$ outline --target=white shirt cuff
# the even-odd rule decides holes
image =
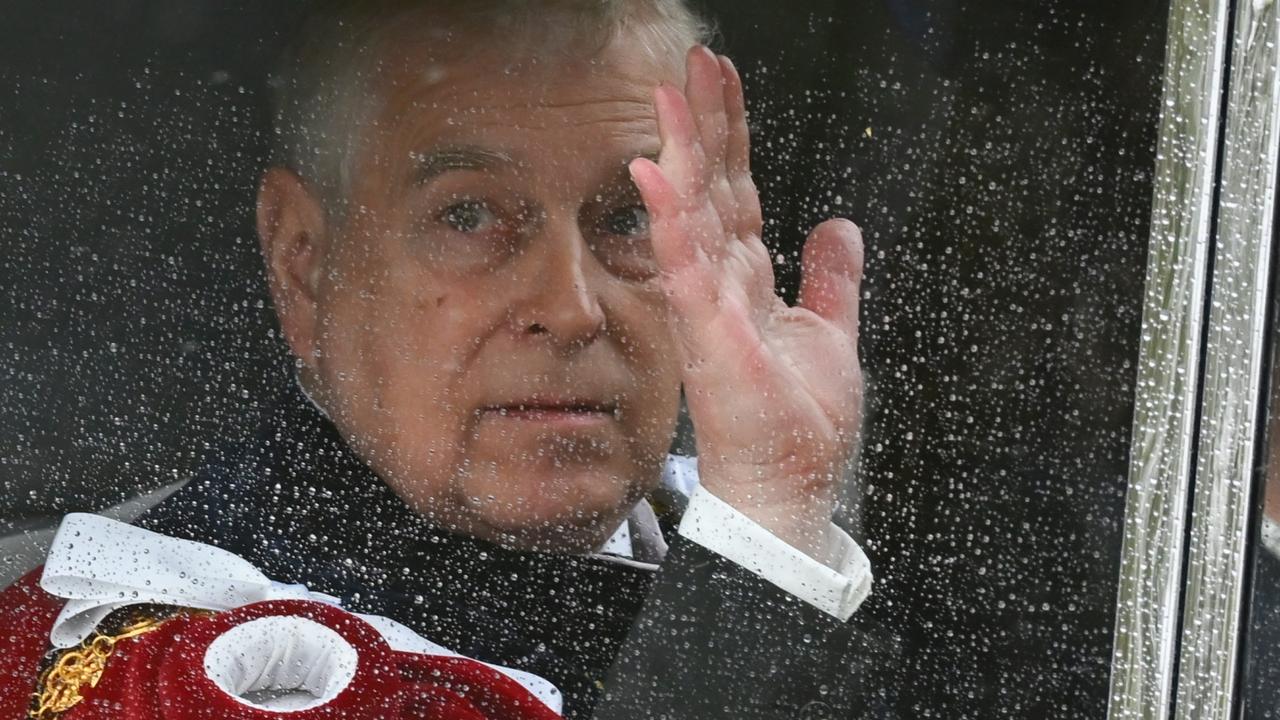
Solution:
[[[680,535],[731,561],[790,594],[843,621],[848,619],[870,593],[873,579],[868,559],[854,540],[833,524],[829,528],[832,563],[829,567],[782,540],[699,485],[693,492],[679,525]]]

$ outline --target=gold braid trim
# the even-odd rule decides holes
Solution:
[[[99,629],[77,647],[55,652],[39,676],[31,708],[28,714],[29,720],[55,720],[68,710],[82,701],[82,689],[96,687],[118,642],[153,631],[175,617],[192,613],[187,610],[152,606],[145,610],[134,610],[112,622],[110,617],[100,625]]]

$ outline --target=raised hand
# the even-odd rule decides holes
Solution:
[[[730,61],[700,46],[688,53],[686,90],[664,85],[654,92],[662,146],[658,162],[637,158],[629,168],[648,210],[654,250],[684,366],[683,382],[697,438],[702,486],[787,542],[821,560],[827,560],[827,531],[838,485],[852,457],[861,420],[863,388],[857,349],[859,289],[864,262],[860,230],[847,220],[828,220],[814,228],[804,246],[799,304],[791,308],[776,295],[770,255],[762,241],[761,205],[749,169],[749,138],[740,76]]]

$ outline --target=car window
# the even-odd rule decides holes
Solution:
[[[86,510],[236,551],[276,579],[340,597],[349,608],[388,617],[459,653],[548,676],[569,694],[568,716],[586,717],[616,687],[645,698],[678,684],[721,709],[745,700],[725,674],[694,674],[685,658],[713,658],[719,632],[789,649],[782,676],[807,679],[759,696],[817,717],[1103,717],[1108,708],[1133,441],[1170,5],[1166,2],[902,0],[787,4],[715,0],[697,5],[710,47],[731,58],[744,86],[763,247],[752,272],[773,272],[782,302],[804,305],[803,277],[842,261],[801,251],[813,228],[835,216],[857,223],[865,268],[856,292],[856,356],[821,285],[808,289],[809,306],[828,308],[823,333],[794,340],[747,290],[766,348],[786,347],[784,384],[744,370],[699,373],[705,357],[743,358],[724,324],[669,339],[657,278],[670,259],[643,238],[666,227],[626,168],[635,156],[661,160],[649,86],[685,80],[684,57],[669,71],[670,38],[656,31],[634,55],[581,54],[595,36],[566,20],[534,38],[511,24],[460,15],[442,24],[382,23],[377,32],[413,51],[376,63],[354,51],[283,73],[280,58],[316,11],[312,3],[20,4],[4,33],[2,73],[11,98],[0,110],[0,223],[5,239],[0,407],[5,583],[41,563],[63,514]],[[799,386],[853,449],[829,484],[834,522],[866,561],[866,593],[838,584],[854,604],[815,599],[809,575],[787,585],[710,532],[682,525],[699,481],[758,462],[778,476],[775,447],[815,448],[812,428],[780,410]],[[490,545],[578,558],[626,546],[629,563],[654,566],[705,606],[687,612],[648,575],[598,575],[597,565],[486,565]],[[777,540],[809,506],[784,493],[721,490],[719,499]],[[645,498],[648,515],[627,514],[603,547],[584,528],[612,506]],[[426,573],[439,528],[465,540],[466,561]],[[409,90],[354,102],[340,88],[393,80]],[[719,426],[706,418],[750,395],[765,398]],[[490,420],[502,429],[477,450],[460,439]],[[861,358],[861,383],[817,382],[853,371],[840,357]],[[320,246],[304,242],[339,227],[357,240]],[[853,243],[851,229],[827,226],[818,242]],[[635,421],[616,438],[586,425]],[[556,61],[599,86],[566,84]],[[306,252],[331,253],[333,265],[305,267]],[[484,47],[453,48],[468,31],[488,39]],[[526,613],[518,603],[532,588],[546,601]],[[855,573],[850,550],[826,570]],[[427,117],[412,133],[386,118]],[[263,240],[299,226],[289,247]],[[520,433],[553,420],[576,429]],[[730,563],[713,578],[697,574],[711,561]],[[311,44],[346,43],[319,32]],[[707,277],[732,277],[732,262]]]

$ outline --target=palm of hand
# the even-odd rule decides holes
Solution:
[[[801,518],[774,517],[781,513],[809,513],[827,523],[836,484],[852,453],[862,409],[862,378],[857,355],[858,295],[863,263],[860,233],[849,221],[829,220],[814,229],[804,247],[799,304],[791,308],[776,295],[771,258],[763,243],[760,201],[749,171],[749,147],[741,80],[730,62],[701,47],[689,53],[686,92],[664,85],[654,93],[663,147],[658,162],[636,159],[630,168],[651,216],[651,233],[662,286],[671,307],[672,328],[684,362],[683,383],[697,435],[702,479],[707,488],[757,520],[803,523]]]

